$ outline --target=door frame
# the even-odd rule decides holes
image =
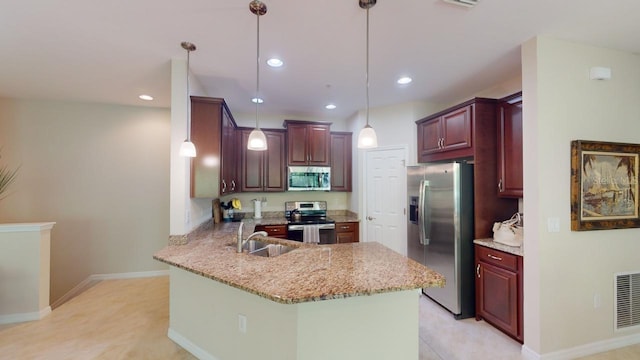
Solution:
[[[367,183],[368,176],[371,170],[367,161],[369,153],[373,152],[384,151],[399,150],[403,151],[404,162],[403,166],[406,168],[408,165],[408,145],[392,145],[388,146],[383,146],[371,149],[364,149],[363,153],[362,162],[363,175],[360,179],[360,200],[362,226],[360,226],[360,242],[367,242],[368,240],[367,234],[368,230],[367,221],[367,198],[365,194],[368,194]],[[407,209],[407,199],[406,195],[407,191],[406,178],[406,170],[402,182],[403,186],[400,190],[402,195],[405,221],[406,223]],[[406,240],[406,233],[405,235],[405,242]]]

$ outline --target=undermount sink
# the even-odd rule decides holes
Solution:
[[[250,240],[245,244],[245,248],[249,251],[248,254],[251,255],[265,257],[275,257],[296,249],[294,247],[279,244],[275,244],[267,243],[257,240]]]

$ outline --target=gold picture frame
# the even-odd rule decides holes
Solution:
[[[618,229],[640,227],[640,218],[638,172],[640,161],[640,145],[635,144],[574,140],[571,144],[571,231]]]

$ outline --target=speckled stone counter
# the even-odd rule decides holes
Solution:
[[[483,239],[475,239],[474,242],[476,244],[487,247],[502,251],[519,256],[524,256],[524,251],[522,247],[515,247],[495,242],[494,242],[492,238],[487,238]]]
[[[442,287],[446,283],[443,276],[377,243],[362,243],[327,245],[302,244],[298,242],[273,238],[262,238],[267,241],[297,247],[296,250],[271,258],[255,256],[236,252],[236,236],[239,223],[235,222],[215,224],[207,222],[188,235],[186,244],[166,247],[155,254],[154,259],[277,302],[288,304],[349,297],[430,287]],[[244,220],[244,236],[252,233],[256,223],[271,224],[279,219],[263,219],[259,220]]]

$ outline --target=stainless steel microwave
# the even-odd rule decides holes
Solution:
[[[288,191],[328,191],[331,189],[330,182],[330,167],[317,167],[295,166],[290,166],[288,169]]]

